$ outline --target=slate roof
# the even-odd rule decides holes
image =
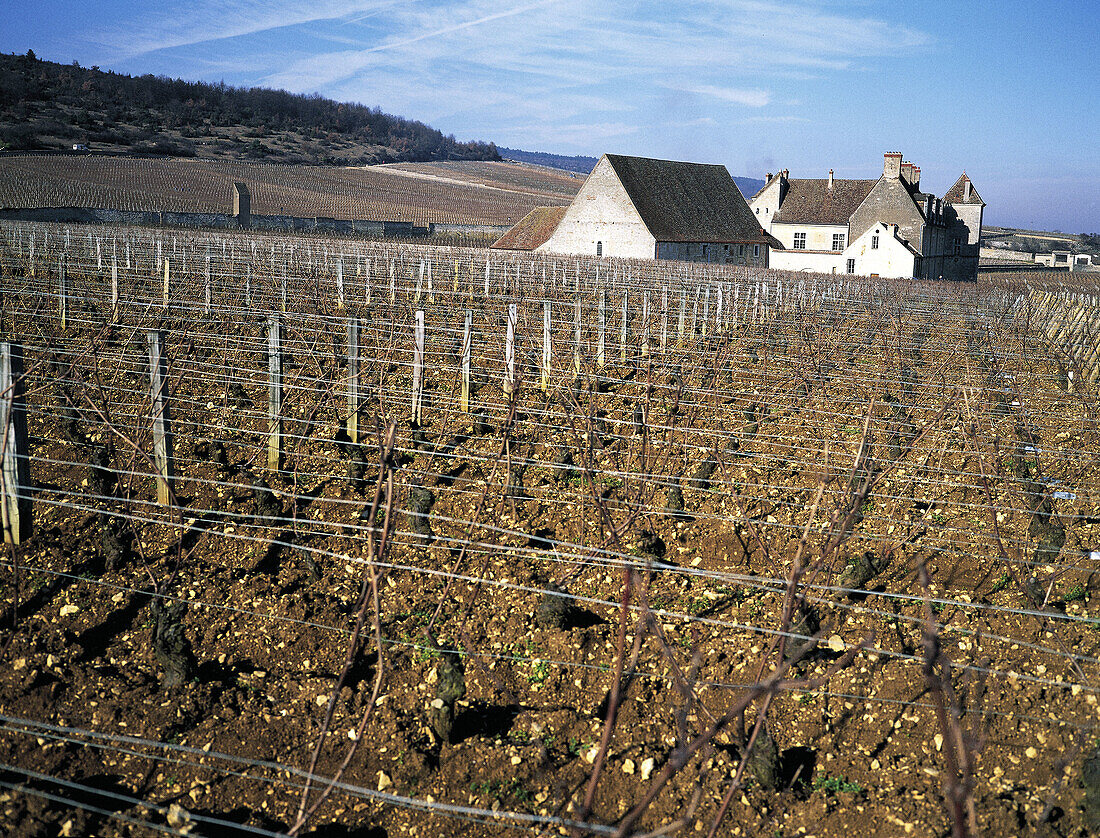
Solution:
[[[827,179],[787,179],[788,188],[778,211],[773,217],[773,223],[827,224],[836,225],[848,225],[852,215],[864,200],[879,179],[858,180],[844,179],[834,179],[833,188],[829,189]]]
[[[567,208],[556,206],[552,207],[536,207],[500,238],[490,246],[494,249],[532,251],[547,241],[558,226]]]
[[[957,204],[979,204],[986,205],[979,195],[971,182],[970,200],[964,200],[964,185],[969,179],[967,175],[963,174],[945,195],[943,199],[946,203]]]
[[[605,157],[611,165],[647,228],[658,242],[765,242],[764,234],[757,220],[726,168],[721,165],[680,162],[610,154]]]

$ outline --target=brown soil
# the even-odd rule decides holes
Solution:
[[[767,729],[777,748],[775,771],[755,759],[717,832],[721,835],[950,835],[952,821],[944,802],[952,728],[937,719],[937,685],[968,739],[974,826],[983,835],[1086,835],[1082,770],[1096,739],[1097,624],[1089,552],[1097,549],[1099,444],[1094,395],[1059,390],[1045,343],[991,315],[984,285],[933,306],[899,294],[887,304],[734,325],[717,338],[698,335],[664,362],[654,353],[619,364],[617,328],[610,328],[606,386],[572,385],[572,295],[556,303],[554,385],[545,397],[528,367],[510,427],[500,373],[499,300],[478,308],[474,405],[486,427],[471,436],[456,405],[455,329],[471,300],[438,290],[429,306],[426,427],[408,425],[409,311],[348,301],[368,324],[369,428],[389,414],[399,421],[394,536],[380,567],[381,695],[370,702],[380,661],[369,635],[338,692],[316,773],[333,776],[368,710],[366,727],[337,790],[302,832],[319,835],[470,835],[567,830],[542,818],[579,819],[613,685],[625,578],[634,573],[624,650],[629,659],[639,626],[648,625],[623,697],[589,820],[617,825],[697,736],[778,667],[784,593],[803,530],[809,619],[790,625],[818,640],[767,701]],[[15,597],[11,560],[18,560],[18,609],[0,673],[0,832],[12,835],[149,835],[155,825],[194,835],[247,835],[246,827],[282,833],[295,821],[303,778],[342,670],[370,557],[365,521],[379,472],[378,447],[368,444],[359,478],[338,433],[343,323],[288,312],[286,470],[281,478],[262,469],[267,376],[262,318],[167,320],[180,510],[158,509],[149,466],[126,440],[147,451],[143,321],[136,316],[108,342],[96,305],[83,303],[89,322],[64,332],[25,295],[4,323],[27,344],[29,424],[36,495],[34,535],[0,569],[5,620]],[[742,728],[737,717],[687,760],[636,823],[639,834],[686,819],[680,834],[706,834],[741,760]],[[188,603],[182,626],[197,666],[186,685],[163,688],[152,595]],[[833,553],[827,547],[830,515],[843,516],[869,410],[878,482],[853,515],[851,536]],[[450,738],[440,738],[434,702],[454,673],[423,632],[438,607],[434,638],[463,657],[465,695],[454,702]],[[1074,496],[1048,497],[1065,543],[1046,555],[1033,497],[1037,471]],[[134,546],[122,564],[110,570],[101,512],[125,515]],[[414,486],[431,490],[430,538],[418,538],[405,512]],[[951,675],[926,678],[928,607]],[[537,356],[542,305],[522,305],[521,340]],[[578,598],[559,622],[543,597],[550,583]],[[256,474],[274,489],[281,521],[262,514]],[[818,688],[807,688],[862,641],[868,646]],[[88,463],[108,440],[111,487]],[[669,482],[681,484],[685,513],[667,511]],[[710,455],[717,469],[702,485],[689,479]],[[977,310],[989,317],[969,331],[960,313]],[[646,434],[633,434],[635,406],[644,405]],[[765,701],[761,696],[744,717],[749,733]],[[272,289],[252,310],[278,309]],[[65,419],[67,399],[78,405],[75,430]],[[923,566],[932,577],[927,601],[918,580]],[[225,372],[244,388],[245,399],[230,394]],[[562,445],[572,451],[573,468],[558,465]],[[88,288],[104,278],[72,271]],[[372,274],[386,276],[382,249]],[[852,581],[864,559],[872,575]]]

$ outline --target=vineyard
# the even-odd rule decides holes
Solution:
[[[511,225],[537,206],[567,204],[579,187],[580,180],[518,164],[494,163],[409,164],[404,172],[384,167],[347,168],[181,159],[131,159],[118,157],[42,155],[0,156],[0,208],[25,209],[48,207],[98,208],[125,211],[224,213],[231,211],[234,182],[245,182],[250,189],[252,214],[414,222],[418,225],[441,224]],[[412,177],[412,171],[441,173],[436,177]]]
[[[5,538],[0,569],[0,831],[15,835],[816,835],[1086,835],[1100,830],[1100,609],[1093,603],[1100,557],[1099,295],[1079,274],[1009,275],[957,284],[814,275],[706,265],[544,257],[408,244],[10,223],[0,226],[0,416]]]

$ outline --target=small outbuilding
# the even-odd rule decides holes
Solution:
[[[524,251],[535,251],[549,239],[565,214],[566,206],[538,207],[529,213],[498,240],[491,245],[492,249]]]

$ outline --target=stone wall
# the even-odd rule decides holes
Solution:
[[[249,229],[276,232],[318,232],[342,235],[358,235],[376,237],[406,237],[427,236],[435,233],[456,234],[503,234],[509,227],[503,226],[446,224],[419,226],[403,221],[350,220],[321,217],[300,217],[285,215],[261,215],[251,214]],[[237,216],[226,213],[202,213],[126,211],[108,209],[63,207],[62,208],[0,209],[0,220],[65,223],[190,227],[214,229],[238,229]]]

